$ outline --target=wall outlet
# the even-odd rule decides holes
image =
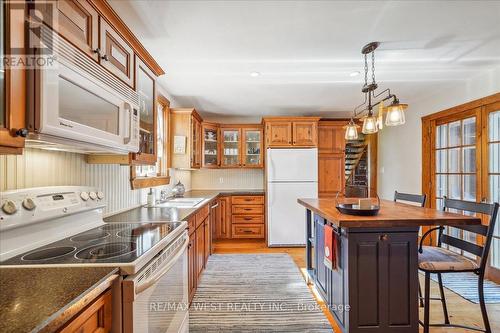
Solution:
[[[222,183],[224,182],[224,178],[223,177],[219,177],[219,183],[223,184]]]

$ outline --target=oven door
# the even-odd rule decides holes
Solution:
[[[138,134],[139,124],[138,107],[127,101],[111,88],[86,75],[85,71],[73,65],[60,60],[55,68],[39,70],[39,98],[38,105],[39,113],[38,133],[109,147],[119,150],[134,152],[138,152]]]
[[[140,271],[136,275],[128,276],[123,282],[123,323],[124,333],[155,333],[166,332],[171,333],[188,332],[188,277],[187,246],[189,242],[188,233],[184,232]]]

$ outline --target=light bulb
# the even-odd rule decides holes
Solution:
[[[377,122],[377,118],[371,114],[365,117],[363,122],[362,133],[364,134],[368,134],[377,133],[378,131]]]
[[[348,140],[356,140],[358,139],[358,135],[357,128],[360,127],[353,122],[352,118],[348,125],[344,126],[344,127],[346,130],[345,135],[345,139]]]
[[[386,126],[394,126],[401,125],[405,123],[405,118],[404,111],[407,107],[407,105],[405,104],[394,103],[387,108],[387,112],[386,123],[385,121]]]

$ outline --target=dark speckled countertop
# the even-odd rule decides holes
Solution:
[[[118,268],[14,268],[0,267],[0,332],[54,332],[61,328],[71,318],[109,287],[118,276]]]
[[[114,215],[105,218],[104,222],[148,222],[171,221],[180,221],[185,220],[194,213],[201,207],[195,208],[175,208],[169,207],[167,208],[151,207],[142,206]],[[195,190],[186,192],[184,196],[186,198],[204,198],[209,202],[218,196],[231,195],[264,195],[264,190],[253,190],[240,189],[236,190]]]

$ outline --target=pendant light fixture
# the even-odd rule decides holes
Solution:
[[[374,93],[378,87],[375,77],[375,51],[381,43],[377,42],[371,42],[363,47],[361,52],[364,56],[364,84],[362,89],[365,99],[363,103],[359,105],[354,109],[353,116],[347,126],[345,126],[346,131],[345,136],[346,140],[354,140],[358,138],[357,129],[358,127],[353,120],[365,112],[369,112],[366,116],[362,117],[363,122],[362,129],[362,134],[371,134],[376,133],[383,128],[383,123],[384,111],[386,114],[385,126],[395,126],[405,124],[405,116],[404,112],[409,105],[400,103],[396,95],[391,93],[390,89],[388,88],[378,93]],[[371,55],[371,83],[368,82],[369,67],[368,66],[368,56]],[[384,101],[392,99],[392,103],[385,108]],[[373,109],[378,105],[378,111],[377,115],[374,114]],[[382,98],[376,102],[375,99]]]

